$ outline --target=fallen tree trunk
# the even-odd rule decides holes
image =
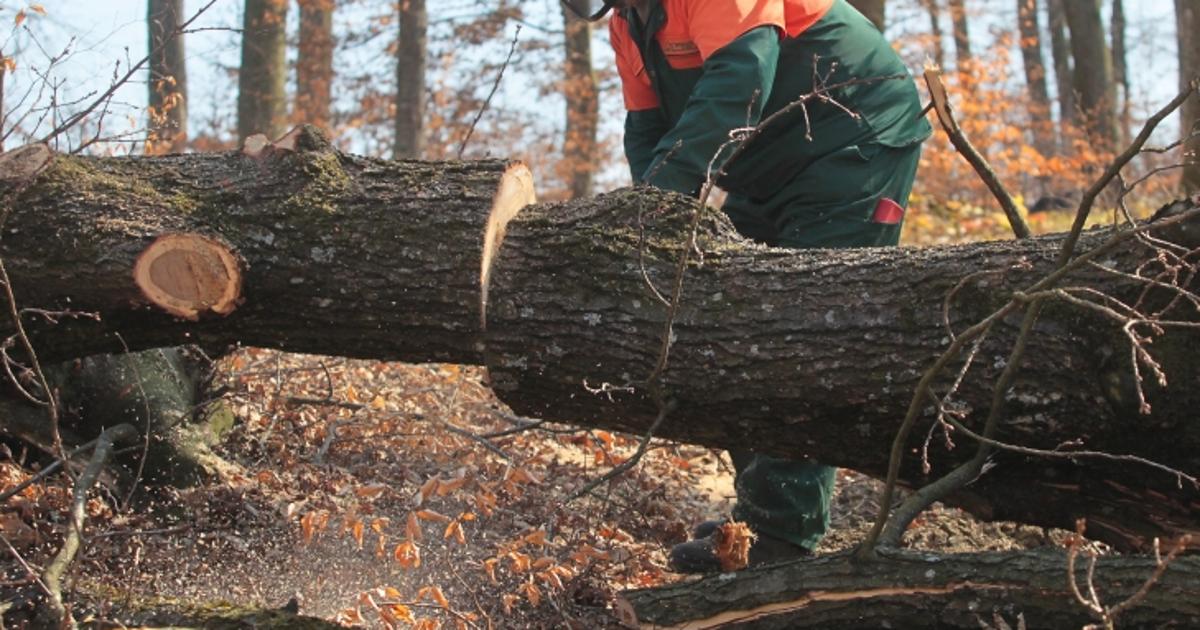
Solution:
[[[65,318],[32,328],[37,348],[55,358],[120,349],[117,331],[132,348],[181,343],[259,345],[294,351],[396,360],[486,363],[497,394],[519,413],[643,434],[659,413],[645,382],[659,360],[668,310],[647,286],[672,297],[677,260],[684,247],[695,202],[681,196],[633,189],[567,204],[533,205],[528,171],[502,162],[462,163],[385,162],[340,154],[306,131],[290,146],[240,153],[139,158],[59,157],[27,187],[0,181],[0,196],[18,192],[0,242],[21,305],[98,311],[101,321]],[[692,263],[681,286],[669,364],[659,384],[673,408],[657,435],[717,447],[749,448],[784,456],[805,456],[882,476],[891,440],[922,372],[949,342],[949,329],[961,331],[1049,272],[1061,241],[1057,237],[952,247],[799,252],[764,248],[742,240],[715,210],[699,224],[702,261]],[[1170,389],[1147,384],[1153,414],[1140,415],[1127,339],[1119,328],[1090,311],[1054,302],[1044,310],[1018,380],[1007,396],[1001,440],[1045,448],[1080,448],[1144,456],[1194,475],[1200,468],[1200,395],[1196,330],[1171,328],[1150,347],[1172,380]],[[1093,536],[1123,548],[1146,548],[1153,538],[1200,532],[1200,494],[1174,475],[1142,465],[1000,454],[988,473],[948,499],[982,517],[1069,528],[1084,516]],[[999,320],[954,398],[967,426],[978,427],[1015,334],[1015,317]],[[139,257],[164,234],[196,235],[193,242],[222,244],[234,258],[183,252],[163,272],[138,275],[196,307],[194,316],[167,307],[132,280]],[[917,456],[934,413],[931,405],[914,435],[901,479],[915,487],[971,455],[971,443],[949,451],[935,439],[926,475]],[[1129,276],[1086,265],[1064,281],[1129,299],[1148,287]],[[1127,238],[1096,261],[1127,274],[1156,256],[1147,246]],[[1200,223],[1192,219],[1165,234],[1195,249]],[[1101,246],[1108,233],[1085,235],[1080,252]],[[1168,290],[1152,287],[1148,302],[1169,302]],[[485,287],[487,329],[481,331],[480,286]],[[938,381],[937,392],[946,392],[954,378],[952,369]],[[237,275],[242,283],[232,301],[225,298]]]
[[[532,176],[524,165],[500,161],[430,163],[368,159],[335,152],[315,130],[303,126],[272,146],[255,135],[242,151],[143,158],[97,158],[57,155],[30,186],[19,163],[0,174],[0,200],[21,189],[4,226],[0,246],[21,306],[99,313],[100,321],[61,321],[62,325],[38,327],[44,318],[31,317],[37,350],[45,361],[124,350],[118,332],[133,350],[192,342],[212,349],[241,343],[304,352],[426,361],[479,363],[478,330],[482,238],[490,210],[524,206],[533,200]],[[26,151],[30,159],[44,160],[42,152]]]
[[[1100,620],[1091,616],[1070,590],[1065,551],[1047,551],[938,555],[907,551],[886,551],[883,563],[856,564],[848,555],[822,557],[656,588],[624,592],[616,606],[623,623],[635,628],[752,628],[756,629],[795,628],[1000,628],[997,617],[1016,629],[1021,618],[1029,628],[1078,628]],[[1200,558],[1177,558],[1151,587],[1145,597],[1119,616],[1119,628],[1195,627],[1200,621]],[[1110,609],[1126,600],[1150,580],[1157,567],[1152,557],[1104,557],[1097,562],[1093,585]],[[1087,594],[1086,559],[1078,559],[1075,577],[1081,591]]]

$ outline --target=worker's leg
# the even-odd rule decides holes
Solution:
[[[847,147],[814,162],[770,200],[760,204],[731,194],[725,208],[740,231],[745,225],[753,236],[765,241],[766,224],[774,225],[775,237],[767,241],[776,246],[798,248],[888,246],[897,244],[903,217],[919,159],[920,145],[898,148],[871,145]],[[790,460],[744,452],[730,452],[736,469],[735,489],[738,496],[733,518],[746,522],[756,531],[812,550],[829,527],[829,510],[836,470],[811,460]]]
[[[823,537],[829,527],[830,515],[829,507],[834,487],[836,469],[808,459],[792,460],[740,451],[731,451],[730,455],[735,465],[736,475],[734,484],[737,500],[732,516],[736,520],[746,522],[759,535],[766,535],[812,550]]]

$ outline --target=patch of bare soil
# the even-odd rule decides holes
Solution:
[[[682,579],[666,571],[666,548],[685,539],[691,524],[728,513],[732,505],[732,471],[725,456],[709,449],[656,442],[640,465],[585,497],[567,502],[572,493],[635,453],[638,438],[514,418],[491,396],[477,370],[446,365],[401,365],[246,350],[224,360],[226,398],[239,420],[218,451],[231,465],[207,486],[188,490],[155,489],[131,511],[114,511],[102,495],[74,581],[76,594],[98,618],[144,622],[133,611],[157,602],[222,600],[241,605],[281,607],[291,600],[306,614],[365,627],[462,628],[616,628],[609,611],[614,592]],[[981,523],[956,510],[937,508],[924,515],[908,535],[912,546],[943,551],[1029,548],[1058,542],[1058,535],[1027,527]],[[847,549],[861,539],[875,513],[878,482],[842,470],[835,502],[833,530],[818,551]]]

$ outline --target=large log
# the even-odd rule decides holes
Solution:
[[[1070,591],[1066,553],[1061,550],[940,555],[908,551],[884,552],[885,563],[856,564],[848,555],[828,556],[656,588],[624,592],[616,609],[627,626],[646,629],[686,628],[693,630],[712,628],[796,629],[921,628],[1000,628],[997,617],[1013,628],[1080,628],[1097,621]],[[1196,627],[1200,622],[1200,558],[1177,558],[1152,585],[1145,598],[1119,615],[1117,627],[1150,629]],[[1148,583],[1157,570],[1153,557],[1105,557],[1097,562],[1093,584],[1104,605],[1112,609]],[[1076,560],[1076,583],[1083,594],[1088,593],[1086,558]]]
[[[1053,270],[1062,236],[948,247],[796,252],[757,246],[740,239],[719,213],[707,213],[700,227],[701,262],[690,266],[683,284],[669,367],[661,381],[674,406],[658,435],[713,446],[736,446],[784,456],[805,455],[881,477],[886,472],[888,448],[922,373],[950,342],[950,330],[962,331]],[[651,375],[661,350],[665,307],[652,298],[643,276],[670,297],[693,203],[673,197],[628,190],[583,203],[529,206],[511,221],[492,277],[487,336],[489,370],[496,393],[519,413],[641,433],[652,424],[659,410],[639,381]],[[1085,309],[1053,302],[1043,311],[1016,382],[1006,396],[1000,440],[1046,449],[1080,448],[1147,457],[1195,476],[1200,470],[1200,425],[1194,413],[1200,406],[1200,330],[1172,329],[1149,346],[1171,379],[1169,389],[1146,384],[1153,414],[1140,414],[1128,345],[1120,327]],[[1091,460],[1047,459],[1000,453],[987,473],[949,499],[982,517],[1070,528],[1078,518],[1088,518],[1089,534],[1125,549],[1146,549],[1155,537],[1175,538],[1200,531],[1200,492],[1174,475],[1143,466]],[[969,425],[979,429],[1016,334],[1019,313],[997,324],[955,397]],[[1094,288],[1131,302],[1147,288],[1132,278],[1085,266],[1063,280],[1066,285]],[[1099,258],[1105,266],[1131,273],[1156,253],[1131,238]],[[902,478],[908,486],[927,482],[918,454],[933,417],[931,404],[910,441]],[[973,442],[948,452],[935,437],[930,452],[933,476],[973,455]],[[1200,244],[1200,221],[1193,220],[1166,235],[1192,250]],[[1085,235],[1078,251],[1099,248],[1112,234],[1102,229]],[[949,369],[938,381],[937,392],[948,392],[957,370]],[[1165,290],[1145,301],[1160,304],[1174,295]],[[1196,310],[1188,303],[1180,316],[1197,320]]]
[[[13,177],[0,177],[0,201],[21,188],[0,236],[0,252],[11,272],[20,305],[97,312],[101,320],[38,328],[32,329],[42,358],[48,360],[124,350],[118,332],[133,349],[192,343],[212,348],[241,343],[302,352],[429,361],[481,363],[477,342],[482,234],[490,211],[533,201],[532,175],[524,165],[502,161],[429,163],[361,158],[337,152],[311,127],[302,127],[273,144],[253,135],[241,151],[156,157],[110,158],[58,155],[30,186],[13,164]],[[31,159],[43,160],[43,152],[17,149]]]
[[[135,348],[190,342],[209,346],[234,343],[357,357],[486,364],[498,395],[521,414],[643,433],[658,414],[643,382],[658,362],[667,310],[647,287],[647,280],[669,296],[695,204],[684,196],[630,189],[569,204],[533,205],[529,171],[506,163],[389,162],[344,155],[304,130],[282,146],[253,146],[247,152],[146,158],[57,157],[33,182],[0,181],[0,200],[16,194],[0,243],[21,305],[99,311],[100,321],[64,318],[52,327],[31,315],[31,331],[41,352],[57,358],[120,349],[123,342]],[[670,360],[660,385],[674,407],[658,434],[683,441],[791,456],[804,455],[878,476],[885,470],[890,443],[921,373],[950,340],[943,321],[943,301],[967,275],[948,311],[951,328],[961,330],[1049,272],[1060,238],[951,247],[798,252],[764,248],[741,239],[718,211],[706,211],[699,225],[702,261],[692,261],[683,283]],[[1007,398],[1001,439],[1050,449],[1081,440],[1087,448],[1142,455],[1193,474],[1200,470],[1197,331],[1172,329],[1151,345],[1172,380],[1169,389],[1148,384],[1153,413],[1142,416],[1134,393],[1128,347],[1118,327],[1078,308],[1054,303],[1044,311],[1021,374]],[[987,474],[949,499],[983,517],[1065,527],[1086,516],[1092,535],[1124,548],[1145,548],[1153,538],[1200,532],[1200,495],[1172,475],[1136,465],[998,454]],[[196,258],[188,249],[159,277],[170,295],[198,301],[195,315],[170,311],[132,280],[138,258],[163,234],[186,234],[233,255],[235,274],[220,254]],[[970,426],[978,427],[1016,330],[1013,319],[999,322],[956,396]],[[1145,288],[1126,277],[1087,266],[1066,281],[1127,297]],[[1103,264],[1129,272],[1154,254],[1132,238],[1102,256]],[[913,436],[902,480],[913,487],[929,480],[916,456],[932,417],[928,408]],[[933,476],[964,460],[974,449],[945,450],[936,439],[931,451]],[[235,281],[242,280],[229,313],[213,308],[226,293],[201,287]],[[1171,236],[1195,248],[1200,222],[1175,226]],[[210,271],[191,284],[172,277],[198,265]],[[1082,252],[1100,245],[1109,235],[1095,231],[1081,241]],[[951,370],[938,382],[941,393],[954,377]],[[481,329],[481,303],[486,304],[486,331]]]

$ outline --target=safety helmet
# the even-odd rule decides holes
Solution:
[[[616,2],[616,0],[561,0],[570,11],[580,18],[590,21],[597,21],[601,19],[612,9]],[[593,12],[592,7],[597,1],[601,4],[600,8]]]

